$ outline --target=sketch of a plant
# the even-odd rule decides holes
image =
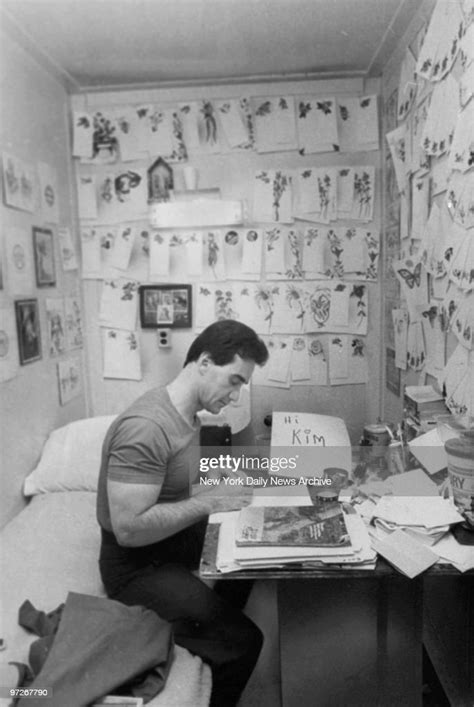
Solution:
[[[311,295],[309,299],[311,316],[318,327],[321,328],[325,326],[329,320],[331,304],[331,290],[328,288],[318,287],[315,292]]]
[[[138,346],[138,343],[135,335],[132,331],[127,338],[128,344],[129,342],[129,347],[130,351],[132,351],[137,350]]]
[[[302,257],[301,249],[299,243],[298,234],[292,230],[288,234],[288,240],[293,261],[292,266],[286,272],[286,276],[290,279],[303,278]]]
[[[280,231],[277,227],[269,230],[265,231],[265,237],[266,251],[270,251],[274,250],[274,246],[280,238]]]
[[[289,284],[287,287],[285,298],[288,305],[291,309],[296,309],[297,313],[295,314],[295,318],[300,321],[300,326],[303,331],[305,311],[302,294],[302,291],[293,285]]]
[[[96,112],[93,117],[93,157],[96,157],[101,149],[106,149],[110,155],[113,155],[118,147],[118,141],[115,135],[116,128],[114,124],[100,112]]]
[[[334,229],[330,229],[327,236],[330,243],[330,250],[334,257],[335,258],[332,269],[330,269],[325,273],[329,276],[343,278],[344,274],[344,264],[340,256],[344,253],[344,248],[340,238]]]
[[[267,100],[258,107],[255,112],[256,116],[261,117],[263,117],[267,115],[270,115],[272,111],[272,104],[270,100]]]
[[[318,176],[318,188],[320,208],[321,214],[324,219],[328,219],[328,214],[330,202],[331,182],[331,178],[329,174],[325,174],[321,177]]]
[[[300,119],[305,119],[307,115],[311,112],[312,108],[311,102],[308,102],[300,101],[298,105],[298,114]]]
[[[315,356],[321,355],[324,362],[326,360],[325,359],[323,347],[320,340],[318,339],[312,339],[309,346],[309,352],[310,356],[317,357]]]
[[[306,245],[310,247],[313,241],[317,239],[319,235],[319,230],[316,228],[308,228],[306,232]]]
[[[253,149],[255,142],[255,131],[252,111],[249,99],[243,96],[239,101],[239,106],[241,111],[243,115],[244,123],[246,127],[248,134],[248,141],[243,144],[239,146],[243,149]]]
[[[266,184],[273,182],[272,187],[272,198],[273,220],[279,221],[281,200],[290,183],[289,177],[281,171],[277,171],[274,173],[273,180],[268,172],[262,171],[261,173],[256,175],[256,179],[259,179]]]
[[[258,309],[263,310],[265,314],[264,321],[268,322],[268,330],[270,330],[273,316],[274,314],[274,304],[273,295],[279,294],[279,286],[272,287],[259,285],[255,295],[255,299]]]
[[[216,300],[215,298],[216,317],[218,320],[225,319],[234,319],[237,315],[233,307],[233,294],[231,290],[225,290],[217,289],[215,293]]]
[[[217,124],[214,112],[213,104],[209,101],[203,101],[200,110],[203,116],[204,128],[204,139],[206,144],[214,145],[217,141]]]
[[[365,345],[363,340],[359,338],[356,338],[352,340],[352,354],[353,356],[364,357],[364,353]]]
[[[132,300],[134,296],[134,294],[137,290],[137,283],[135,282],[126,282],[122,287],[122,293],[121,300]]]
[[[369,230],[365,236],[368,252],[369,263],[366,272],[366,276],[368,280],[377,280],[378,270],[379,246],[378,239],[374,238]]]
[[[214,233],[209,232],[207,237],[208,253],[208,265],[216,277],[215,267],[218,261],[220,248]]]
[[[364,320],[367,316],[366,309],[365,296],[364,298],[366,288],[365,285],[354,285],[351,293],[349,297],[356,297],[357,299],[356,308],[357,306],[357,317],[359,321],[360,326]]]
[[[172,115],[172,123],[173,135],[177,144],[177,145],[169,156],[169,159],[172,160],[183,161],[187,159],[187,149],[185,144],[182,123],[179,115],[177,111],[174,111]]]
[[[364,171],[361,174],[356,171],[354,181],[354,189],[355,197],[358,203],[359,213],[359,217],[364,218],[370,218],[372,201],[372,184],[370,174]]]

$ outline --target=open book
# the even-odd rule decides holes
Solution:
[[[326,508],[317,508],[313,506],[248,506],[240,510],[237,521],[235,541],[238,546],[256,546],[260,545],[328,547],[333,548],[350,547],[351,543],[340,504],[331,504]]]

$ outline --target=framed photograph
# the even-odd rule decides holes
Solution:
[[[192,324],[192,285],[174,285],[144,285],[139,288],[140,308],[140,322],[142,328],[157,328],[161,327],[172,328],[190,328]]]
[[[19,357],[21,366],[42,359],[41,349],[40,326],[38,303],[38,299],[15,300],[15,309],[18,337]]]
[[[33,227],[33,245],[35,262],[36,282],[38,287],[54,287],[56,284],[53,232],[49,229]]]

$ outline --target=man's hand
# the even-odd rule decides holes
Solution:
[[[208,510],[209,514],[217,512],[232,511],[238,510],[250,504],[252,497],[252,488],[245,485],[237,484],[232,484],[231,480],[238,477],[231,474],[228,475],[229,480],[226,484],[224,478],[219,479],[216,485],[195,484],[192,490],[192,495],[205,504]]]

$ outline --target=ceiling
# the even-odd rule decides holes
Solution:
[[[185,84],[329,77],[366,77],[378,75],[420,5],[420,0],[0,0],[2,28],[59,75],[72,91],[79,91],[147,85]]]

